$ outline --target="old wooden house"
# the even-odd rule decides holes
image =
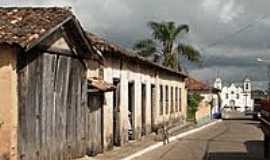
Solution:
[[[102,127],[100,128],[102,131],[103,146],[105,150],[113,147],[114,146],[121,146],[132,140],[138,140],[156,130],[163,124],[170,125],[178,123],[179,125],[183,124],[186,116],[187,100],[187,91],[185,85],[185,78],[188,77],[184,74],[152,62],[116,45],[96,36],[96,35],[89,33],[88,35],[90,43],[102,52],[106,63],[103,67],[96,70],[94,69],[87,69],[91,76],[97,73],[105,81],[112,83],[117,88],[112,92],[108,92],[104,94],[104,102],[101,113]]]
[[[113,89],[111,84],[106,83],[102,80],[93,78],[87,80],[87,68],[91,68],[92,63],[98,67],[103,61],[102,55],[94,48],[90,44],[84,31],[79,22],[69,9],[61,8],[0,8],[0,160],[65,160],[84,156],[86,154],[91,154],[102,151],[101,141],[96,145],[96,136],[100,136],[99,133],[94,133],[97,127],[95,116],[91,114],[96,110],[95,104],[102,103],[100,93]],[[99,98],[95,100],[95,96]]]

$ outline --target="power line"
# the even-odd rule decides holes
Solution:
[[[224,42],[228,39],[232,39],[231,38],[240,34],[255,26],[263,20],[269,17],[270,16],[266,16],[265,14],[265,16],[258,18],[252,23],[250,23],[244,26],[232,33],[228,35],[227,35],[220,39],[215,41],[215,42],[212,43],[207,45],[208,46],[202,49],[204,50],[208,50],[208,49],[218,45],[219,44]]]
[[[244,32],[253,27],[254,27],[263,20],[269,17],[269,16],[264,15],[264,16],[258,18],[252,23],[250,23],[244,26],[232,33],[228,35],[227,35],[220,39],[215,41],[215,42],[212,43],[207,45],[208,46],[204,47],[199,46],[199,47],[201,50],[202,51],[206,51],[210,49],[208,48],[211,48],[218,45],[218,44],[223,43],[228,39],[230,39]],[[205,60],[209,58],[209,57],[205,59]],[[219,57],[215,57],[215,59],[217,58]]]

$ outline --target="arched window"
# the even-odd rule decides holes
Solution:
[[[238,93],[236,97],[237,97],[238,100],[239,98],[239,94]]]
[[[229,98],[229,94],[227,92],[226,94],[226,99],[228,99]]]

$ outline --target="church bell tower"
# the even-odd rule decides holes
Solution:
[[[222,90],[222,80],[219,78],[218,77],[215,81],[214,85],[214,89],[215,88]]]
[[[243,89],[245,93],[251,93],[251,80],[249,78],[245,78],[244,82],[244,86]]]

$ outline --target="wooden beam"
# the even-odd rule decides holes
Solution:
[[[38,48],[37,49],[45,53],[52,54],[60,55],[74,58],[81,59],[93,59],[90,57],[83,56],[79,55],[76,55],[71,51],[67,49],[56,48],[54,47],[49,48],[46,46],[38,46]]]
[[[104,60],[104,58],[102,54],[97,52],[98,51],[95,51],[91,45],[90,45],[86,35],[81,26],[78,20],[76,19],[75,18],[74,23],[77,27],[79,31],[79,33],[82,39],[85,43],[85,44],[89,51],[90,51],[94,54],[97,54],[101,60]]]

